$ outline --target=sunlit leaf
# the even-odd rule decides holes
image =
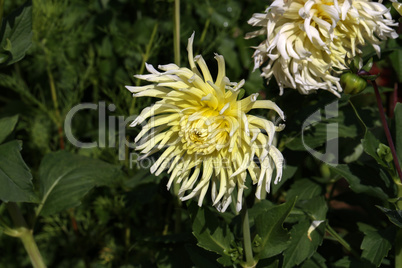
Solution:
[[[287,217],[294,206],[297,199],[293,199],[288,201],[284,204],[272,207],[266,210],[266,212],[261,214],[255,218],[256,233],[262,238],[257,247],[254,247],[254,251],[257,253],[256,258],[263,259],[271,257],[280,253],[288,247],[289,234],[287,230],[283,228],[283,223]]]
[[[45,156],[42,161],[39,170],[41,204],[37,214],[50,215],[61,211],[65,209],[80,205],[80,200],[87,194],[89,190],[96,186],[106,185],[114,182],[121,174],[119,168],[103,161],[77,155],[64,151],[60,151],[55,153],[51,153]]]
[[[16,62],[20,60],[24,57],[26,52],[31,45],[32,31],[32,4],[30,0],[28,2],[12,13],[6,17],[1,26],[0,36],[2,39],[0,43],[0,51],[2,49],[10,52],[11,56],[5,63],[9,65]]]

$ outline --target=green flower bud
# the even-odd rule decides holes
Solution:
[[[398,13],[402,16],[402,4],[398,2],[393,2],[392,5]]]
[[[352,73],[348,72],[350,73],[345,73],[341,75],[340,83],[344,91],[344,93],[354,95],[359,93],[365,89],[367,85],[367,81],[356,74]]]

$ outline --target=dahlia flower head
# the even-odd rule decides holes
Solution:
[[[193,34],[188,41],[188,57],[190,68],[182,68],[175,64],[159,65],[158,67],[162,72],[157,71],[151,64],[145,64],[150,74],[134,76],[152,83],[144,86],[125,87],[132,92],[134,97],[152,97],[161,98],[153,106],[145,108],[130,126],[142,125],[142,129],[135,139],[137,150],[141,150],[140,160],[160,151],[160,156],[151,167],[151,172],[158,175],[165,170],[171,175],[167,185],[168,190],[175,182],[179,187],[178,196],[183,201],[193,198],[198,198],[198,205],[202,206],[203,200],[209,188],[213,204],[219,211],[224,212],[232,201],[232,194],[236,199],[236,188],[237,194],[236,210],[240,211],[242,207],[243,192],[246,187],[245,182],[248,174],[256,186],[256,197],[260,198],[262,191],[270,191],[271,179],[275,176],[274,182],[278,183],[281,179],[284,159],[281,153],[273,144],[275,132],[283,129],[284,125],[276,125],[270,120],[247,113],[253,109],[272,109],[284,120],[284,115],[281,109],[271,100],[257,100],[257,93],[238,101],[238,96],[244,80],[238,83],[230,82],[225,75],[225,62],[222,55],[214,55],[218,65],[217,77],[214,81],[202,56],[193,56]]]
[[[392,27],[399,25],[392,18],[388,9],[380,3],[366,0],[275,0],[262,14],[258,13],[254,14],[248,23],[263,28],[247,34],[245,38],[251,38],[261,35],[266,35],[266,39],[259,46],[255,47],[254,60],[254,69],[257,69],[266,62],[268,63],[262,68],[262,76],[269,80],[274,76],[280,88],[280,96],[285,88],[297,89],[301,94],[309,94],[320,89],[328,90],[339,97],[342,90],[337,75],[347,68],[347,61],[363,51],[358,48],[369,42],[380,57],[380,42],[389,38],[396,38],[399,36]]]

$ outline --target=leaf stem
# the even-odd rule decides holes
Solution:
[[[395,148],[390,132],[385,116],[384,108],[383,107],[381,98],[379,92],[378,87],[375,81],[371,81],[375,92],[378,107],[382,124],[385,132],[389,147],[390,147],[393,158],[394,164],[400,180],[401,180],[402,183],[402,173],[397,156]]]
[[[180,66],[180,0],[175,0],[174,3],[174,29],[173,33],[174,37],[174,60],[176,65]]]
[[[327,221],[326,226],[326,228],[327,232],[339,242],[347,251],[351,252],[354,257],[358,259],[360,259],[360,257],[358,253],[351,247],[349,243],[342,238],[329,224]]]
[[[249,221],[247,205],[244,199],[243,201],[243,205],[241,213],[242,220],[243,234],[243,243],[246,261],[246,266],[244,267],[253,267],[255,266],[255,262],[253,256],[252,250],[251,239]]]
[[[351,100],[349,99],[348,101],[354,111],[356,116],[362,125],[364,129],[365,135],[367,132],[367,127],[357,111],[357,110]]]
[[[24,218],[18,205],[13,202],[9,202],[6,206],[14,223],[17,228],[16,229],[8,230],[5,233],[11,236],[20,238],[30,258],[33,268],[46,268],[43,259],[36,243],[33,236],[33,230],[29,229],[27,224]]]

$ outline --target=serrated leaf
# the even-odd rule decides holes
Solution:
[[[4,142],[4,141],[13,131],[18,121],[18,115],[14,115],[16,116],[1,118],[0,121],[0,144]]]
[[[288,247],[284,252],[283,268],[292,268],[301,263],[312,256],[316,251],[319,245],[321,245],[325,231],[325,224],[321,224],[310,234],[311,240],[309,238],[307,234],[311,224],[311,220],[304,220],[295,225],[294,225],[290,233],[291,237],[290,243]]]
[[[33,188],[32,180],[32,176],[27,166],[21,156],[20,151],[22,147],[20,142],[14,140],[7,143],[0,145],[0,200],[7,202],[37,202],[38,200]]]
[[[402,210],[393,210],[379,206],[376,206],[383,212],[384,212],[391,222],[400,228],[402,228]]]
[[[379,267],[384,257],[388,256],[388,251],[391,249],[396,235],[395,228],[388,228],[384,230],[377,230],[370,226],[365,225],[367,224],[358,223],[359,228],[365,235],[361,245],[361,249],[363,250],[362,254],[362,258],[367,260]]]
[[[198,243],[197,245],[207,250],[215,252],[223,256],[219,260],[219,262],[225,265],[229,265],[231,262],[230,256],[226,255],[224,251],[228,252],[231,246],[231,242],[234,241],[234,236],[231,232],[227,224],[221,221],[207,208],[202,207],[198,207],[195,203],[191,203],[189,207],[190,214],[192,219],[192,228],[194,236],[197,238]]]
[[[5,64],[9,65],[16,62],[20,60],[24,57],[26,52],[31,45],[32,31],[32,4],[30,0],[28,2],[12,13],[3,20],[3,24],[1,26],[0,36],[2,39],[0,43],[1,48],[10,52],[11,56]]]
[[[40,165],[39,170],[40,191],[41,205],[36,214],[50,215],[61,211],[65,209],[80,205],[80,200],[86,195],[89,190],[96,186],[106,185],[112,183],[121,173],[119,168],[103,161],[73,154],[65,151],[61,151],[53,153],[47,154],[43,159]]]
[[[261,214],[255,218],[256,233],[261,237],[261,240],[259,246],[254,248],[254,251],[257,252],[256,258],[263,259],[271,257],[281,253],[288,246],[289,234],[287,230],[283,228],[283,223],[287,217],[294,206],[297,199],[293,199],[288,201],[284,204],[272,207],[267,209],[266,213]]]
[[[340,175],[344,177],[348,182],[352,190],[357,193],[364,193],[374,197],[380,198],[381,200],[385,201],[389,198],[382,188],[384,188],[387,186],[381,184],[382,180],[380,180],[381,177],[377,170],[371,168],[367,166],[362,166],[351,164],[349,165],[339,165],[335,167],[331,166],[330,168]]]
[[[317,196],[321,194],[323,190],[321,185],[309,179],[299,179],[301,180],[296,180],[291,186],[290,190],[287,193],[286,198],[290,200],[291,199],[295,198],[297,196],[299,201],[300,200],[305,200],[310,199],[315,196]]]

